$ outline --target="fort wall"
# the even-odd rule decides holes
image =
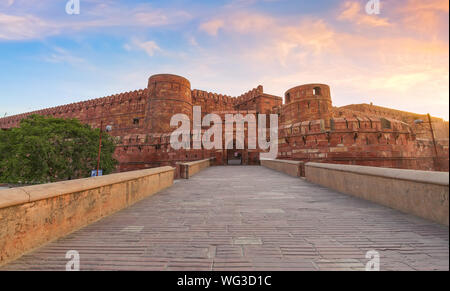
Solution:
[[[438,158],[434,152],[434,146],[424,124],[417,125],[414,120],[425,116],[366,104],[352,105],[337,108],[332,106],[330,87],[323,84],[310,84],[298,86],[288,90],[285,95],[285,105],[281,97],[264,93],[261,85],[237,97],[192,89],[189,80],[179,76],[168,74],[150,76],[147,88],[96,99],[36,111],[0,119],[0,130],[19,126],[21,120],[32,114],[48,115],[65,118],[75,118],[98,129],[103,120],[103,126],[111,125],[113,129],[110,133],[118,142],[115,155],[119,162],[118,171],[125,171],[164,166],[175,166],[179,174],[179,162],[186,162],[216,157],[216,164],[226,164],[228,156],[234,152],[223,150],[191,149],[173,150],[170,145],[170,133],[175,129],[170,127],[170,118],[177,113],[185,114],[192,121],[192,106],[200,106],[202,110],[202,118],[208,113],[216,113],[225,121],[225,114],[277,114],[279,118],[279,159],[361,165],[396,168],[448,171],[448,123],[433,117],[433,126],[437,132],[437,142]],[[245,164],[259,164],[259,153],[262,151],[258,148],[254,150],[239,150]],[[245,127],[245,145],[247,149],[248,139],[248,123]],[[223,142],[225,142],[225,123],[223,125]],[[269,116],[265,122],[268,126]]]
[[[417,124],[414,120],[420,120],[428,122],[428,118],[426,114],[420,114],[414,113],[378,106],[371,104],[352,104],[340,108],[339,110],[346,109],[356,112],[374,116],[385,117],[405,122],[406,123],[411,126],[416,134],[417,138],[422,138],[431,139],[431,135],[429,127],[429,124],[425,123]],[[437,117],[432,117],[431,119],[436,139],[449,139],[449,122]]]

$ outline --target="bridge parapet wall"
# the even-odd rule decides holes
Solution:
[[[304,162],[300,161],[287,160],[273,159],[261,159],[260,164],[261,162],[261,166],[263,166],[295,177],[300,177],[304,176]]]
[[[186,179],[188,179],[202,170],[213,165],[215,158],[207,158],[209,159],[204,159],[202,160],[183,163],[178,163],[180,172],[180,177]]]
[[[21,256],[25,253],[46,243],[64,236],[104,217],[129,206],[140,200],[172,185],[174,177],[174,167],[161,167],[151,169],[113,174],[105,176],[9,189],[0,191],[0,266],[9,262]]]
[[[306,179],[314,183],[333,189],[337,191],[367,200],[442,224],[449,226],[449,172],[438,172],[382,168],[376,167],[343,165],[319,163],[306,163],[305,167],[306,173]]]

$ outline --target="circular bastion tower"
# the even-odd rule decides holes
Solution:
[[[149,100],[146,115],[146,119],[147,127],[151,133],[168,133],[173,131],[175,129],[170,127],[170,121],[173,115],[181,113],[187,115],[192,121],[192,105],[191,86],[189,81],[185,78],[180,76],[169,74],[158,74],[150,77],[148,81],[148,96]]]
[[[324,119],[327,125],[332,117],[332,104],[330,90],[330,86],[323,84],[306,84],[289,89],[285,94],[285,104],[297,103],[297,106],[292,106],[296,113],[296,121],[303,121]]]

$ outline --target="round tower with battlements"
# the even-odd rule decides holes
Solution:
[[[298,103],[297,106],[293,107],[297,109],[298,121],[303,121],[323,119],[329,121],[332,117],[332,104],[330,90],[330,86],[323,84],[308,84],[295,87],[289,90],[285,94],[285,104]]]
[[[148,96],[149,100],[146,115],[146,119],[147,127],[151,133],[168,133],[173,131],[175,129],[170,127],[170,121],[173,115],[181,113],[187,115],[192,121],[192,105],[191,86],[189,81],[185,78],[180,76],[168,74],[158,74],[150,77],[148,81]]]

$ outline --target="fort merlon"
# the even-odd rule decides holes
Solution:
[[[187,115],[192,122],[193,106],[201,107],[202,119],[206,114],[215,113],[223,118],[227,114],[277,114],[279,122],[278,143],[278,159],[321,162],[409,169],[448,171],[449,147],[449,123],[441,119],[432,117],[431,122],[435,139],[434,143],[427,116],[377,106],[370,104],[359,104],[333,108],[331,89],[327,84],[311,84],[296,86],[286,91],[284,98],[265,93],[261,85],[237,97],[192,89],[190,81],[183,77],[169,74],[160,74],[149,77],[147,88],[129,92],[12,116],[0,119],[0,129],[5,130],[19,126],[21,120],[32,114],[47,115],[64,118],[75,118],[98,129],[101,123],[112,126],[111,135],[115,136],[118,144],[115,155],[119,162],[118,171],[125,171],[170,165],[177,168],[179,162],[198,160],[214,157],[216,164],[228,164],[231,158],[239,157],[240,163],[248,165],[260,164],[259,155],[262,149],[249,149],[245,144],[244,149],[237,149],[235,139],[232,149],[173,149],[170,144],[170,135],[176,128],[169,126],[172,116],[179,113]],[[248,137],[243,141],[248,144]],[[202,131],[209,130],[202,127]]]

